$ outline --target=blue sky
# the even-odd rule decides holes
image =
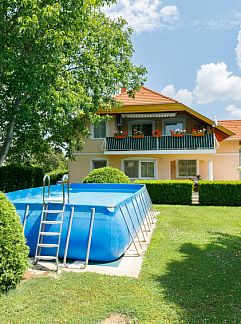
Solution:
[[[116,5],[107,9],[107,13],[114,18],[120,15],[125,18],[134,30],[133,41],[135,51],[134,62],[145,66],[148,71],[146,86],[169,96],[173,97],[213,119],[241,119],[241,0],[204,0],[200,1],[190,0],[118,0]]]

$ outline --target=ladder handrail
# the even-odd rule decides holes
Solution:
[[[62,178],[62,179],[61,183],[62,181],[63,195],[63,201],[65,201],[65,189],[64,185],[67,184],[67,190],[68,204],[69,202],[69,193],[70,189],[69,180],[68,174],[64,174]]]
[[[69,174],[64,174],[61,181],[57,182],[62,184],[62,190],[63,200],[63,204],[65,204],[66,203],[65,198],[66,193],[65,192],[65,184],[67,184],[67,200],[69,204],[70,188],[69,180],[68,175]],[[48,193],[47,198],[50,198],[50,191],[51,187],[50,182],[51,184],[50,177],[48,174],[45,174],[43,180],[43,189],[42,193],[43,197],[43,202],[45,205],[45,198],[46,182],[47,180],[48,189]]]
[[[46,182],[46,178],[48,181],[48,196],[47,198],[51,197],[50,196],[50,176],[47,174],[45,174],[43,180],[43,203],[45,203],[45,192]]]

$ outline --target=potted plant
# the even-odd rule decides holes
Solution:
[[[162,134],[160,130],[156,130],[152,132],[152,136],[155,137],[159,138],[163,135]]]
[[[191,132],[192,132],[192,136],[204,136],[206,132],[206,129],[205,128],[201,129],[199,129],[193,128]]]
[[[134,129],[133,132],[132,137],[135,138],[144,138],[144,133],[142,131]]]
[[[181,130],[178,129],[174,130],[169,131],[171,132],[171,136],[174,137],[182,137],[186,134],[186,130]]]
[[[128,132],[121,130],[116,130],[114,134],[114,137],[117,138],[126,138],[128,134]]]

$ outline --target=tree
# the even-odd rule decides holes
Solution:
[[[143,67],[134,66],[132,62],[133,49],[130,38],[132,33],[123,19],[112,21],[100,10],[104,4],[111,4],[112,1],[96,0],[41,0],[2,0],[0,8],[0,106],[1,110],[0,121],[0,166],[9,157],[22,161],[28,161],[31,155],[46,152],[51,147],[55,149],[64,149],[69,157],[73,156],[74,151],[80,149],[84,139],[88,134],[87,124],[99,121],[96,112],[99,107],[106,108],[117,105],[113,98],[118,88],[125,87],[131,91],[135,91],[143,84],[145,71]]]

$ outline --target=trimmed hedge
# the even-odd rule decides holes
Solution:
[[[6,197],[3,193],[0,193],[0,291],[5,292],[10,289],[15,288],[20,281],[23,275],[28,266],[28,257],[29,249],[25,243],[25,239],[23,233],[22,225],[14,207],[10,201]]]
[[[111,167],[105,167],[92,170],[88,175],[83,181],[85,183],[131,183],[130,179],[123,172],[118,169]]]
[[[0,167],[0,191],[7,192],[23,189],[35,187],[42,186],[42,182],[44,174],[43,169],[39,167],[27,166],[13,165],[10,165],[6,166]]]
[[[0,167],[0,191],[9,192],[17,190],[30,188],[42,186],[44,174],[45,174],[43,168],[35,166],[8,165],[6,166]],[[64,174],[68,173],[68,170],[55,170],[48,173],[51,179],[51,184],[55,184]]]
[[[199,205],[216,206],[241,206],[241,181],[199,181]]]
[[[190,205],[192,202],[192,195],[193,183],[188,180],[183,181],[181,180],[149,180],[141,181],[139,180],[134,182],[140,184],[145,184],[151,199],[154,204],[162,204],[185,205]]]

